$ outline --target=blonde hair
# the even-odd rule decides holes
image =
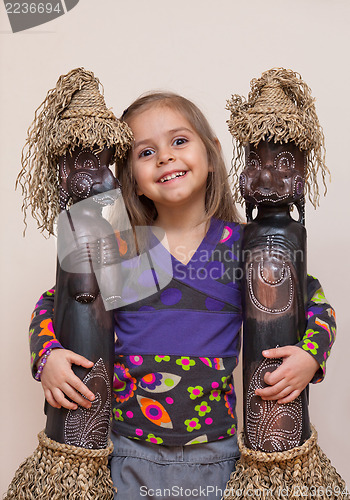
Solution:
[[[118,158],[123,157],[131,146],[132,134],[126,123],[121,123],[106,106],[102,92],[103,88],[99,80],[93,73],[82,68],[76,68],[59,78],[55,88],[49,90],[45,99],[35,112],[34,120],[29,128],[26,142],[22,152],[22,168],[16,180],[16,186],[21,185],[24,198],[22,209],[24,213],[24,222],[26,226],[26,211],[30,206],[32,215],[37,222],[41,230],[53,235],[53,223],[60,210],[59,203],[59,182],[58,161],[59,157],[79,146],[86,148],[96,147],[99,152],[105,147],[115,146],[113,162]]]
[[[226,108],[231,112],[230,118],[227,122],[234,141],[234,151],[231,171],[236,187],[233,198],[237,201],[242,201],[238,186],[238,182],[240,171],[244,166],[244,147],[250,143],[256,146],[262,140],[284,143],[293,142],[302,150],[306,152],[306,187],[311,203],[316,207],[319,203],[318,173],[321,174],[326,194],[327,189],[326,180],[329,171],[325,163],[325,150],[323,130],[319,122],[310,88],[302,79],[300,74],[284,68],[273,68],[263,73],[260,78],[252,80],[250,84],[251,90],[248,95],[248,99],[235,94],[227,102]]]
[[[153,106],[166,106],[181,113],[188,121],[199,136],[206,148],[209,164],[212,168],[208,175],[205,204],[207,218],[215,217],[226,221],[239,221],[239,216],[232,198],[232,194],[229,186],[228,175],[218,141],[206,118],[196,105],[187,99],[177,94],[169,92],[150,92],[142,96],[132,103],[124,112],[121,119],[127,122],[133,117]],[[126,161],[117,163],[117,177],[121,183],[123,196],[130,218],[133,227],[151,225],[155,219],[157,214],[153,201],[146,197],[137,195],[135,178],[133,178],[131,164],[131,155],[130,151]]]

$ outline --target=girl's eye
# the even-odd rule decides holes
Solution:
[[[185,138],[178,138],[174,140],[173,144],[177,146],[181,145],[189,141]]]
[[[150,149],[146,149],[142,151],[141,151],[139,155],[139,158],[144,157],[150,156],[155,153],[154,152],[154,151]]]

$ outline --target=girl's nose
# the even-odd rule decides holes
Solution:
[[[175,158],[173,154],[168,151],[166,151],[164,152],[159,154],[157,164],[158,166],[162,166],[168,163],[175,161]]]

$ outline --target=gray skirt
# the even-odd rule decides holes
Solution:
[[[183,447],[179,446],[171,447],[131,439],[112,433],[112,440],[114,444],[114,450],[110,459],[110,465],[113,482],[118,491],[115,496],[116,500],[160,499],[165,500],[175,498],[218,500],[222,498],[227,482],[239,456],[236,435],[216,442],[192,445]]]

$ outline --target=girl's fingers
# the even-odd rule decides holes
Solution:
[[[284,380],[282,380],[276,384],[262,389],[256,389],[255,394],[263,398],[264,399],[276,399],[278,398],[274,398],[288,387],[287,386]]]
[[[68,379],[70,380],[67,381],[72,388],[90,401],[93,401],[95,398],[95,396],[91,390],[89,390],[87,386],[83,383],[81,379],[75,375],[73,374],[74,375]],[[86,399],[83,398],[86,403]]]
[[[268,397],[265,397],[265,396],[261,399],[268,399],[266,400],[276,401],[277,399],[278,403],[281,399],[288,397],[291,394],[292,390],[292,388],[288,386],[284,389]]]
[[[72,402],[66,399],[64,394],[63,393],[60,389],[57,388],[52,390],[52,394],[57,403],[62,407],[73,410],[77,409],[78,405],[74,402]]]
[[[45,399],[52,407],[60,409],[61,407],[56,401],[53,396],[51,391],[49,389],[45,389],[47,390],[44,390]]]
[[[281,398],[283,399],[279,399],[278,402],[279,404],[283,404],[291,402],[297,398],[299,396],[300,392],[299,390],[293,390],[288,396],[284,397]]]
[[[64,385],[63,390],[64,394],[68,397],[73,401],[83,407],[87,409],[91,407],[91,402],[89,401],[85,398],[70,385],[68,383]]]
[[[70,351],[69,355],[69,359],[71,363],[87,368],[91,368],[94,364],[93,362],[82,356],[73,352],[74,351]]]
[[[274,348],[262,351],[262,355],[267,358],[274,358],[276,359],[284,357],[290,355],[290,346],[286,346],[284,347]]]

